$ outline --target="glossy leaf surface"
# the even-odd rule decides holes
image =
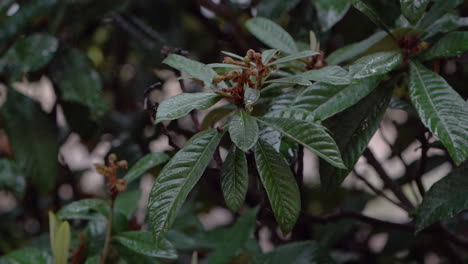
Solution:
[[[233,211],[237,211],[240,209],[244,202],[247,191],[249,179],[248,178],[248,170],[246,157],[244,152],[236,147],[232,146],[223,164],[221,172],[221,187],[224,197],[226,203],[229,209]]]
[[[211,160],[214,152],[221,139],[223,133],[219,133],[216,129],[210,129],[199,133],[191,138],[181,150],[177,152],[169,162],[165,166],[157,178],[151,191],[148,205],[149,217],[149,222],[152,229],[155,242],[159,244],[175,219],[179,210],[189,193],[198,181]]]
[[[284,235],[290,232],[294,226],[299,216],[300,210],[300,197],[299,190],[294,177],[288,165],[280,154],[271,146],[267,143],[261,140],[259,140],[254,150],[257,169],[271,205],[275,217]]]
[[[297,53],[298,49],[295,42],[291,36],[285,30],[275,23],[268,19],[260,17],[256,17],[248,20],[245,25],[250,32],[261,41],[267,45],[272,48],[279,49],[287,53]]]
[[[150,153],[143,157],[135,164],[131,167],[124,177],[128,184],[138,178],[145,173],[145,172],[154,167],[162,164],[169,160],[170,157],[165,153],[161,152],[152,152],[154,153]]]
[[[245,111],[241,110],[234,115],[229,123],[229,132],[231,139],[237,146],[237,147],[246,152],[255,145],[258,138],[258,133],[259,129],[256,120],[252,116],[248,115]]]
[[[442,77],[429,70],[419,63],[410,62],[410,76],[409,87],[411,100],[425,126],[433,133],[437,135],[447,149],[450,155],[458,165],[468,158],[468,139],[467,135],[468,127],[468,110],[466,102],[452,88]]]
[[[156,123],[166,120],[172,120],[177,119],[186,115],[191,111],[195,109],[199,109],[203,110],[209,108],[220,100],[222,96],[212,93],[182,93],[163,101],[159,106],[157,110],[156,119]]]

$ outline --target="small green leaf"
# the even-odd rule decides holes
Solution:
[[[355,79],[359,79],[366,78],[377,75],[382,75],[387,73],[391,71],[401,64],[403,59],[401,52],[395,52],[392,51],[388,52],[380,52],[365,56],[350,65],[349,70]]]
[[[223,193],[225,201],[230,210],[235,212],[240,209],[244,202],[247,191],[249,181],[248,176],[247,161],[245,155],[245,153],[233,145],[230,150],[223,164],[221,172],[221,186]]]
[[[268,64],[269,61],[276,55],[281,51],[278,49],[268,49],[264,51],[263,51],[261,55],[262,55],[262,63],[264,64]]]
[[[137,231],[127,231],[119,234],[115,236],[113,236],[113,240],[130,250],[139,254],[147,256],[156,258],[173,259],[177,259],[177,253],[168,240],[164,240],[159,244],[155,247],[153,239],[151,232]]]
[[[335,24],[341,20],[347,12],[350,6],[350,0],[314,0],[313,2],[317,11],[318,17],[321,27],[322,31],[327,31],[332,28]]]
[[[317,242],[313,241],[304,241],[302,242],[297,242],[289,243],[283,246],[281,246],[268,253],[258,256],[249,262],[249,264],[282,264],[286,263],[291,264],[331,264],[335,263],[325,250]]]
[[[363,53],[387,36],[387,33],[383,31],[379,31],[368,38],[359,42],[347,45],[335,51],[328,56],[326,60],[327,60],[328,64],[333,65],[339,64],[346,61],[350,60]]]
[[[275,23],[268,19],[260,17],[248,19],[245,25],[250,32],[261,41],[271,48],[279,49],[287,53],[297,53],[298,49],[293,39],[285,30]]]
[[[296,74],[298,75],[294,75],[276,79],[269,80],[265,83],[273,83],[288,84],[308,86],[313,84],[308,80],[301,74]]]
[[[402,14],[406,17],[411,24],[416,24],[422,16],[427,6],[430,2],[430,0],[400,0]]]
[[[258,171],[263,185],[267,193],[275,218],[284,234],[289,233],[293,228],[299,216],[301,205],[299,190],[295,179],[288,165],[281,155],[269,144],[259,139],[255,148],[255,159]]]
[[[209,256],[206,261],[207,264],[225,264],[232,263],[232,258],[238,254],[240,249],[244,248],[253,234],[255,227],[255,221],[257,212],[257,208],[253,208],[255,209],[251,209],[238,218],[234,225],[226,231],[224,231],[223,239],[217,247],[214,253]]]
[[[177,119],[186,115],[191,111],[195,109],[199,109],[203,110],[207,109],[217,103],[222,97],[216,94],[212,93],[182,93],[163,101],[159,106],[157,110],[156,119],[156,123],[166,120],[172,120]]]
[[[418,28],[422,28],[422,29],[426,28],[434,22],[445,14],[453,9],[463,2],[463,0],[435,0],[435,2],[429,10],[419,22],[417,26]]]
[[[297,53],[292,54],[277,60],[269,64],[272,65],[279,64],[283,63],[299,59],[314,56],[319,54],[319,53],[315,51],[307,50],[306,51],[302,51]]]
[[[26,186],[25,177],[15,162],[10,160],[4,159],[0,159],[0,190],[8,190],[12,192],[16,197],[20,199],[23,197]]]
[[[386,31],[389,35],[393,35],[392,34],[388,26],[384,23],[380,17],[380,15],[370,6],[365,3],[361,0],[352,0],[353,2],[353,6],[368,17],[371,21],[382,29]]]
[[[93,210],[95,211],[100,209],[101,210],[106,207],[108,207],[108,203],[104,200],[92,199],[83,199],[81,200],[72,202],[61,208],[57,213],[57,218],[62,220],[67,219],[87,219],[90,215],[89,211]]]
[[[325,121],[324,125],[331,131],[338,146],[347,169],[338,169],[325,162],[320,161],[320,180],[322,185],[329,187],[336,187],[343,181],[352,169],[367,146],[369,142],[377,130],[381,120],[391,98],[392,87],[383,86],[377,88],[353,106]]]
[[[21,39],[14,43],[12,47],[8,50],[0,61],[0,70],[2,65],[21,73],[28,72],[32,72],[38,70],[47,64],[51,59],[55,53],[58,47],[58,40],[52,36],[43,34],[35,34]]]
[[[210,129],[199,133],[191,138],[181,150],[175,154],[171,160],[166,164],[157,178],[150,193],[148,205],[149,217],[149,221],[156,244],[161,242],[165,234],[175,220],[178,212],[189,193],[198,181],[211,160],[212,156],[224,133],[220,133],[215,129]]]
[[[467,51],[468,51],[468,32],[464,31],[458,31],[456,32],[452,32],[447,34],[440,39],[425,52],[421,56],[421,60],[429,60],[447,57],[453,57],[461,55]]]
[[[34,248],[23,248],[12,252],[0,258],[0,263],[4,264],[50,264],[53,262],[51,256],[47,252]]]
[[[232,112],[237,109],[235,105],[231,104],[228,104],[221,106],[210,111],[205,117],[201,125],[203,129],[207,129],[215,125],[215,123],[221,120]]]
[[[231,139],[237,146],[237,147],[246,152],[255,145],[258,138],[258,131],[259,131],[257,123],[255,119],[244,111],[240,110],[234,115],[229,123],[229,132]]]
[[[152,168],[162,164],[169,160],[170,157],[166,154],[162,152],[154,152],[148,154],[140,159],[136,164],[131,167],[124,177],[128,184],[129,183],[140,177],[142,175],[147,171]]]
[[[416,232],[419,232],[429,226],[441,220],[453,217],[462,211],[468,209],[468,189],[465,187],[468,186],[468,167],[465,167],[457,169],[453,171],[433,185],[426,194],[422,203],[417,212],[416,219]]]
[[[307,116],[301,115],[297,115],[297,111],[293,109],[281,111],[282,117],[266,117],[258,118],[259,122],[276,130],[300,144],[308,148],[308,149],[334,166],[341,168],[347,168],[344,164],[339,150],[333,138],[328,133],[325,127],[309,121]]]
[[[468,115],[467,104],[457,92],[439,75],[429,70],[419,63],[414,62],[410,62],[410,73],[409,88],[411,101],[417,110],[422,121],[427,128],[441,140],[456,164],[460,164],[468,158],[468,139],[467,135],[468,127]]]
[[[380,82],[383,76],[374,76],[372,77],[353,81],[349,86],[339,86],[321,83],[315,83],[311,86],[307,87],[292,103],[290,107],[304,109],[310,111],[310,116],[317,120],[323,120],[340,112],[355,104],[364,97],[367,96]]]
[[[244,58],[242,56],[226,51],[222,51],[220,52],[226,55],[237,59],[243,61]]]
[[[48,192],[54,187],[58,171],[58,163],[57,159],[58,153],[58,133],[53,119],[46,114],[38,103],[14,90],[13,88],[9,88],[6,102],[1,109],[3,119],[5,122],[7,135],[14,152],[15,159],[18,165],[24,172],[34,186],[41,192]]]
[[[83,105],[90,109],[92,120],[97,121],[101,119],[105,114],[107,107],[106,102],[102,96],[102,86],[99,74],[94,70],[90,61],[86,55],[77,49],[70,49],[59,55],[57,60],[55,60],[51,68],[52,74],[52,78],[57,84],[61,97],[64,101],[78,103]]]
[[[244,102],[247,108],[255,104],[260,97],[260,90],[256,89],[248,88],[248,87],[244,89]]]
[[[162,62],[178,70],[187,74],[192,77],[200,80],[204,82],[205,86],[211,85],[213,78],[217,75],[215,71],[208,66],[204,64],[187,58],[176,54],[171,54]]]

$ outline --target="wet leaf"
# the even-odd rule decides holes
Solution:
[[[212,93],[182,93],[163,101],[159,106],[157,110],[156,119],[155,124],[165,120],[172,120],[177,119],[186,115],[191,111],[195,109],[205,110],[217,103],[222,97],[216,94]]]

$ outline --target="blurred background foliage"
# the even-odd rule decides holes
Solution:
[[[324,1],[304,0],[98,0],[1,0],[0,5],[0,76],[2,101],[0,127],[0,255],[25,246],[48,248],[47,210],[57,210],[68,202],[87,198],[104,196],[103,179],[92,170],[92,163],[102,163],[107,153],[114,153],[133,164],[144,155],[152,151],[174,151],[167,143],[160,126],[154,126],[144,107],[145,90],[157,82],[165,83],[159,91],[151,94],[151,99],[159,102],[171,95],[180,92],[173,72],[161,64],[163,47],[180,48],[188,52],[188,56],[205,63],[222,61],[222,49],[243,55],[250,48],[259,50],[265,47],[244,28],[244,21],[255,15],[264,16],[280,24],[302,45],[308,45],[310,30],[314,31],[324,51],[328,54],[340,47],[366,38],[378,29],[371,21],[343,1],[342,19],[338,21],[327,21],[327,12],[320,8]],[[382,230],[368,229],[351,220],[342,220],[324,225],[300,224],[290,240],[315,239],[321,241],[323,246],[341,249],[340,258],[352,261],[358,254],[362,263],[371,263],[379,258],[386,263],[394,263],[394,255],[410,247],[431,248],[435,245],[406,233],[386,230],[383,248],[369,245],[369,240],[377,239]],[[205,178],[191,195],[189,204],[183,214],[191,216],[181,218],[172,235],[179,238],[178,248],[193,249],[186,233],[229,223],[235,216],[226,211],[217,181],[211,182]],[[316,172],[308,171],[312,178],[304,191],[306,208],[316,213],[324,213],[338,206],[361,211],[374,197],[361,186],[350,184],[330,194],[316,185]],[[415,135],[424,129],[422,124],[410,114],[397,123],[387,119],[387,129],[393,132],[393,148],[380,156],[385,161],[413,146]],[[152,180],[151,175],[129,186],[129,194],[121,198],[129,213],[123,216],[122,225],[144,224],[145,202]],[[464,99],[468,98],[468,54],[458,57],[441,61],[441,74]],[[400,14],[399,0],[371,0],[372,4],[386,23],[392,25]],[[181,144],[194,133],[192,124],[183,120],[171,123],[169,129]],[[286,242],[279,234],[270,233],[261,246],[267,249]],[[429,158],[430,170],[447,162],[446,156],[434,155]],[[468,17],[468,2],[466,1],[456,9],[460,17]],[[200,224],[195,214],[200,214],[205,227],[186,231],[188,226]],[[206,236],[204,241],[209,244],[216,240],[218,230]],[[404,182],[404,176],[412,172],[403,170],[399,175],[392,175]],[[102,229],[87,225],[86,232],[97,232]],[[79,239],[74,235],[72,247],[78,247]],[[186,88],[192,91],[202,89],[194,84]],[[414,160],[408,164],[410,169],[417,167]],[[428,258],[423,249],[419,258]],[[158,167],[150,171],[157,176]],[[315,158],[305,162],[316,163]],[[93,224],[100,225],[97,218]]]

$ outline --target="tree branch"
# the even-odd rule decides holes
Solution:
[[[366,148],[366,149],[363,154],[367,161],[376,171],[384,183],[395,195],[400,201],[404,207],[407,211],[414,208],[414,207],[407,197],[403,192],[400,186],[393,181],[386,172],[383,168],[379,161],[377,160],[372,152],[369,148]]]

